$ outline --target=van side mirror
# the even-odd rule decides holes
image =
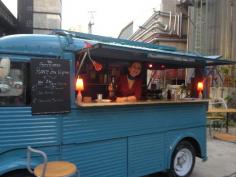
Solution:
[[[2,58],[0,62],[0,79],[2,79],[9,75],[10,69],[10,58],[6,57],[4,58]]]

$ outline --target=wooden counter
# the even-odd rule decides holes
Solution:
[[[123,106],[140,105],[146,105],[163,104],[178,104],[195,103],[207,103],[208,101],[209,100],[195,99],[182,99],[180,100],[148,100],[144,101],[130,102],[116,103],[118,102],[99,102],[83,103],[78,103],[76,104],[80,107],[94,107],[111,106]]]

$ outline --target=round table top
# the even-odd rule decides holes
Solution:
[[[208,113],[214,113],[212,112],[217,113],[236,113],[236,109],[234,108],[218,108],[220,109],[215,108],[214,109],[210,109],[209,108]]]
[[[47,169],[46,167],[45,177],[58,177],[69,176],[76,173],[77,169],[76,167],[73,163],[62,161],[52,161],[47,163]],[[41,176],[44,164],[39,164],[34,170],[34,174],[37,176]]]

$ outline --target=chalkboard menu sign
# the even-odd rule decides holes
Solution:
[[[31,106],[32,104],[32,114],[44,114],[55,113],[70,112],[70,68],[69,61],[61,59],[31,59],[31,84],[32,88],[31,89],[32,101]]]

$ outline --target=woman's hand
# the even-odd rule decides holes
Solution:
[[[120,103],[125,102],[127,102],[127,97],[117,97],[116,100],[116,102]]]
[[[127,97],[118,97],[116,98],[116,102],[120,103],[127,102],[136,102],[137,100],[135,96],[129,96]]]
[[[137,100],[138,99],[134,96],[128,96],[127,99],[128,102],[136,102]]]

